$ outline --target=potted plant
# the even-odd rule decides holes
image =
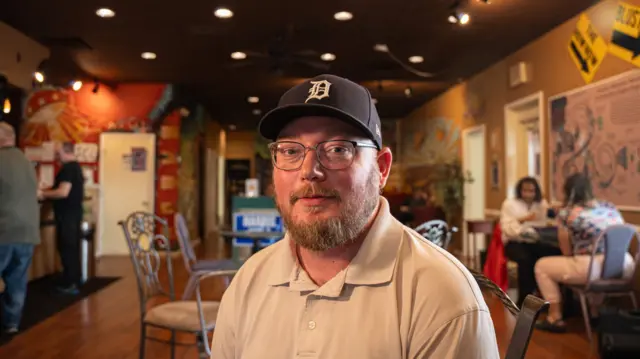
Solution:
[[[434,171],[432,180],[435,203],[442,208],[445,213],[447,221],[450,225],[454,225],[455,221],[460,218],[464,202],[464,187],[466,183],[472,183],[473,179],[469,171],[463,171],[460,159],[455,160],[438,164],[434,166]]]

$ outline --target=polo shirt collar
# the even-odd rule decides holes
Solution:
[[[391,281],[396,266],[397,254],[403,235],[403,225],[391,215],[388,202],[385,198],[381,197],[377,215],[360,249],[347,268],[341,272],[322,287],[330,292],[340,291],[344,283],[356,285],[373,285],[386,283]],[[287,232],[282,240],[287,242],[280,246],[274,255],[274,262],[275,266],[272,270],[268,280],[268,285],[277,286],[287,284],[298,291],[313,290],[318,288],[309,278],[305,271],[299,266],[296,259],[294,243]],[[331,290],[335,286],[335,290]]]

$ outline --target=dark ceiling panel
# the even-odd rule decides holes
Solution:
[[[386,0],[306,1],[281,0],[255,1],[228,0],[224,4],[234,10],[233,19],[221,20],[212,16],[216,3],[205,0],[174,1],[164,0],[77,0],[57,1],[21,0],[5,2],[0,13],[0,19],[53,49],[48,76],[62,84],[77,76],[109,82],[167,82],[179,85],[204,104],[216,120],[243,128],[255,126],[259,117],[251,112],[258,108],[264,113],[276,104],[280,95],[295,83],[324,72],[334,73],[364,83],[377,99],[379,112],[383,118],[402,118],[426,101],[441,93],[460,79],[469,77],[593,4],[593,0],[542,1],[538,0],[495,0],[489,5],[474,0],[462,1],[462,9],[471,15],[471,23],[463,27],[451,24],[446,21],[452,2],[448,0],[411,0],[390,2]],[[412,55],[422,55],[426,61],[414,66],[419,70],[436,74],[432,79],[422,79],[406,71],[383,54],[373,51],[375,43],[386,43],[397,56],[403,60]],[[318,54],[332,51],[338,58],[325,69],[275,59],[279,54],[308,53],[309,58],[319,63]],[[234,51],[269,54],[266,58],[249,57],[242,66],[229,55]],[[102,19],[94,15],[98,7],[109,7],[116,11],[116,18]],[[353,12],[354,18],[347,22],[334,21],[333,14],[342,10]],[[159,56],[153,62],[139,58],[143,51],[153,51]],[[260,96],[260,104],[247,104],[247,96]],[[403,92],[411,86],[412,96],[408,99]]]

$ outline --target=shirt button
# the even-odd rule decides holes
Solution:
[[[312,330],[316,327],[316,322],[314,321],[309,321],[308,323],[308,327],[311,331]]]

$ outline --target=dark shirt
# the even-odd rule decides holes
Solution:
[[[66,198],[57,199],[53,201],[53,206],[56,218],[61,218],[67,215],[82,216],[83,212],[84,186],[84,178],[81,167],[77,161],[72,161],[63,164],[55,179],[54,188],[57,189],[62,182],[69,182],[71,185],[71,190]]]
[[[16,243],[39,244],[40,240],[39,224],[40,220],[40,209],[38,204],[37,193],[38,185],[35,170],[32,164],[20,150],[14,147],[0,148],[0,244],[12,244]]]

